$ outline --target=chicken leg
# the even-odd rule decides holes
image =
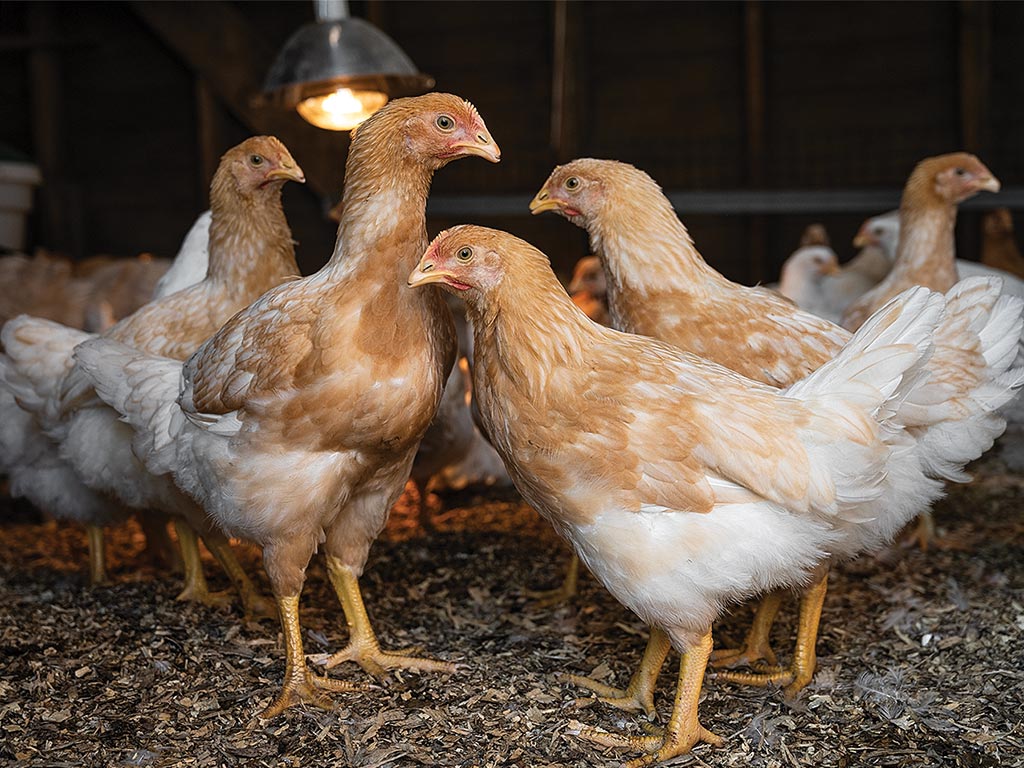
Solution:
[[[185,586],[175,599],[179,601],[194,601],[207,606],[218,608],[228,608],[231,604],[231,598],[224,592],[214,593],[210,592],[204,574],[198,546],[198,541],[194,530],[183,520],[176,519],[174,522],[183,558]]]
[[[286,662],[285,675],[281,693],[259,716],[264,719],[269,719],[281,713],[292,705],[307,702],[328,710],[334,705],[326,692],[365,690],[364,686],[354,683],[332,679],[310,673],[307,669],[303,649],[299,616],[299,596],[275,596],[285,643]]]
[[[156,566],[163,566],[176,573],[181,573],[183,569],[183,562],[180,552],[169,535],[167,528],[168,517],[153,510],[148,510],[136,516],[145,537],[145,551],[152,564]]]
[[[796,647],[789,667],[763,673],[745,673],[730,671],[714,672],[714,678],[737,683],[763,687],[773,684],[785,684],[784,694],[788,698],[792,698],[811,681],[816,667],[816,643],[821,613],[827,589],[828,570],[824,571],[806,590],[801,598]]]
[[[538,607],[551,607],[568,602],[577,595],[580,562],[578,556],[573,552],[566,575],[561,585],[555,589],[535,591],[527,590],[526,595],[537,602]]]
[[[203,542],[221,565],[235,586],[241,599],[246,619],[267,619],[276,617],[274,605],[263,596],[255,586],[235,556],[230,544],[226,537],[218,531],[211,530],[203,533]]]
[[[678,681],[672,713],[668,724],[660,736],[626,736],[608,733],[587,727],[581,729],[578,735],[582,738],[606,746],[627,748],[651,753],[626,763],[627,768],[637,768],[666,760],[687,753],[698,743],[702,741],[717,746],[724,742],[720,737],[704,728],[698,720],[697,711],[704,674],[712,647],[710,627],[700,638],[699,642],[684,653],[680,662]]]
[[[107,582],[105,547],[103,528],[97,525],[87,524],[88,547],[90,563],[90,583],[94,586]]]
[[[656,714],[653,697],[658,675],[670,649],[670,639],[665,631],[655,627],[651,629],[651,634],[639,667],[632,677],[626,689],[616,688],[586,677],[568,674],[559,676],[559,680],[580,686],[591,690],[598,694],[599,700],[612,706],[629,711],[644,711],[650,718]]]
[[[388,669],[401,668],[419,671],[431,671],[451,673],[455,671],[455,664],[408,655],[397,651],[384,651],[380,647],[364,605],[357,577],[352,569],[335,556],[327,555],[328,576],[341,602],[350,630],[350,640],[346,647],[336,653],[311,655],[310,661],[331,668],[346,661],[356,661],[367,673],[377,676],[382,675]]]
[[[765,595],[758,605],[753,622],[741,647],[734,649],[721,649],[711,654],[711,666],[718,667],[732,668],[763,660],[772,666],[777,666],[777,658],[769,643],[770,632],[786,590],[776,590]]]

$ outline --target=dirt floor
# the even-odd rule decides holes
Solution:
[[[146,566],[134,523],[109,535],[114,585],[90,589],[86,583],[85,536],[76,526],[47,523],[7,500],[0,516],[0,764],[24,766],[362,766],[614,766],[630,755],[594,746],[572,735],[579,723],[641,734],[643,719],[584,698],[586,692],[556,681],[557,672],[591,673],[623,685],[638,660],[646,638],[645,628],[587,576],[580,596],[569,606],[542,610],[524,595],[524,587],[555,586],[564,570],[567,552],[537,515],[508,493],[498,497],[450,496],[433,532],[422,530],[407,498],[373,550],[362,586],[371,615],[385,647],[420,646],[424,652],[461,664],[454,676],[392,674],[367,692],[338,694],[336,711],[294,709],[265,724],[253,716],[274,697],[283,674],[282,644],[276,623],[245,624],[239,615],[176,603],[179,579]],[[899,545],[834,572],[818,645],[819,672],[797,702],[787,705],[780,690],[745,689],[708,678],[701,707],[703,724],[727,740],[720,749],[702,745],[670,766],[936,766],[943,767],[1024,766],[1024,573],[1021,544],[1024,527],[1024,484],[991,460],[973,485],[954,489],[936,512],[945,547],[926,553]],[[339,648],[347,638],[340,611],[319,562],[311,567],[302,602],[306,650],[313,653]],[[740,640],[751,609],[741,605],[715,629],[718,644]],[[668,714],[675,669],[675,656],[661,677],[657,701],[662,721]],[[789,603],[773,636],[778,650],[788,651],[793,609]],[[351,681],[370,681],[356,665],[343,665],[331,675]],[[255,551],[242,549],[243,562],[266,583]],[[210,560],[207,569],[215,588],[228,584]]]

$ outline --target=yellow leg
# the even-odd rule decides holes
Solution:
[[[284,638],[286,659],[285,676],[281,693],[259,716],[265,719],[273,718],[294,704],[306,702],[328,709],[333,706],[331,699],[323,692],[328,691],[341,691],[364,690],[364,686],[344,681],[334,680],[309,673],[306,666],[303,650],[299,617],[299,595],[285,597],[275,596]]]
[[[180,601],[194,601],[210,607],[225,608],[231,606],[231,597],[223,593],[211,593],[206,582],[200,557],[196,535],[192,528],[184,521],[175,519],[175,526],[183,559],[185,575],[185,586],[176,599]]]
[[[88,537],[88,545],[90,564],[90,581],[93,586],[107,582],[104,536],[102,526],[88,524],[86,528]]]
[[[398,652],[381,650],[364,605],[357,578],[352,570],[335,557],[328,555],[327,560],[329,578],[342,604],[350,632],[350,640],[345,648],[333,654],[312,655],[309,660],[331,668],[345,661],[354,661],[370,674],[381,675],[388,669],[401,668],[419,671],[432,671],[450,673],[455,672],[455,664],[408,655]]]
[[[668,724],[661,736],[637,736],[629,737],[586,728],[581,729],[579,736],[604,746],[621,747],[652,753],[625,764],[629,768],[634,768],[659,762],[687,753],[699,742],[721,745],[723,740],[700,725],[697,712],[704,674],[712,647],[710,627],[696,645],[682,655],[673,710]]]
[[[921,550],[926,552],[931,544],[936,540],[936,535],[934,519],[931,510],[925,510],[918,515],[915,535],[919,546]]]
[[[565,578],[560,586],[552,590],[533,591],[529,589],[526,593],[528,597],[536,601],[537,607],[550,607],[571,601],[578,594],[578,583],[580,562],[578,557],[574,552],[571,557]]]
[[[619,689],[586,677],[574,675],[560,675],[559,680],[580,686],[591,690],[598,694],[599,700],[615,707],[629,711],[644,711],[649,717],[656,714],[653,697],[658,675],[671,646],[668,634],[658,628],[652,628],[649,640],[639,667],[632,677],[626,689]]]
[[[772,684],[782,684],[786,686],[784,691],[787,698],[792,698],[811,681],[816,667],[816,645],[821,613],[827,589],[828,572],[826,570],[804,593],[801,598],[796,647],[790,667],[769,673],[754,674],[726,671],[714,673],[714,678],[738,683],[763,687]]]
[[[773,667],[777,664],[777,659],[769,641],[771,629],[786,590],[775,590],[764,597],[759,604],[752,624],[742,646],[736,649],[722,649],[714,652],[711,657],[711,665],[716,668],[721,667],[731,668],[736,666],[749,665],[757,661],[763,660]]]
[[[218,533],[211,532],[203,536],[203,540],[207,547],[222,566],[239,593],[247,619],[271,619],[276,617],[276,611],[273,603],[263,596],[255,586],[236,558],[226,537]]]

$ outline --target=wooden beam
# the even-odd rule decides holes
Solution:
[[[349,140],[347,134],[319,129],[307,123],[296,113],[256,105],[253,99],[261,90],[264,77],[273,60],[275,53],[241,11],[231,3],[212,0],[208,2],[170,3],[162,2],[131,2],[133,10],[155,35],[181,58],[240,121],[254,133],[275,135],[285,143],[305,172],[308,186],[322,196],[337,197],[341,190]]]
[[[558,163],[564,163],[579,156],[581,142],[579,127],[582,122],[583,109],[581,89],[583,60],[581,40],[582,14],[582,3],[565,0],[556,0],[553,6],[553,57],[552,78],[551,133],[550,143]]]
[[[209,207],[209,186],[219,163],[219,159],[225,149],[223,135],[224,113],[220,102],[202,77],[195,77],[197,125],[197,139],[199,150],[198,185],[199,207]]]

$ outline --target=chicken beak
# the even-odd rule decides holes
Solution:
[[[305,177],[301,168],[297,165],[283,165],[268,172],[266,178],[269,180],[277,180],[294,181],[301,183],[305,183]]]
[[[442,270],[436,270],[434,262],[429,260],[423,260],[411,274],[408,279],[407,283],[409,287],[416,287],[432,283],[446,282],[449,277],[452,277],[450,273]]]
[[[499,163],[501,158],[501,153],[499,147],[486,130],[479,130],[476,136],[476,141],[456,143],[450,146],[462,154],[479,156],[493,163]]]
[[[1001,183],[996,177],[989,175],[991,176],[983,177],[978,179],[978,190],[985,190],[994,193],[1000,192],[1001,187]]]
[[[530,210],[533,215],[547,211],[554,210],[558,210],[565,207],[565,202],[559,199],[551,197],[548,191],[544,188],[534,197],[529,206]]]

